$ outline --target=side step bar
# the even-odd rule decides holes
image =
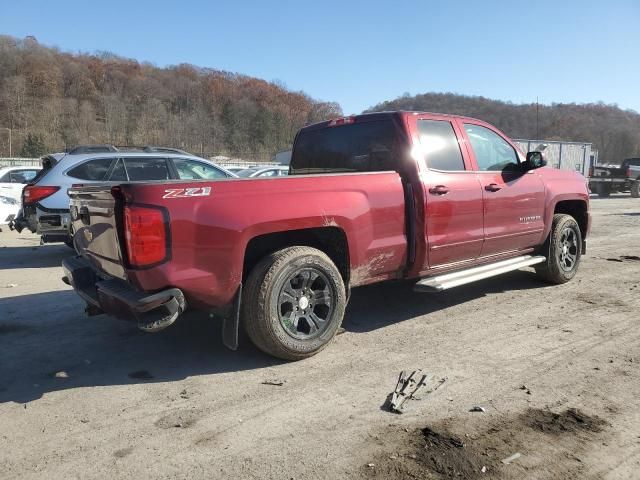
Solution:
[[[525,255],[486,265],[471,268],[464,270],[432,277],[426,278],[417,282],[413,289],[418,292],[438,292],[495,276],[505,273],[544,262],[547,259],[543,256],[537,256]]]

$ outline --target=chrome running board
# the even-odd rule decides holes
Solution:
[[[495,276],[512,271],[544,262],[547,259],[543,256],[537,256],[525,255],[506,260],[437,276],[423,279],[417,282],[413,289],[418,292],[438,292]]]

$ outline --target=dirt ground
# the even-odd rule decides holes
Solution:
[[[378,285],[354,290],[344,323],[346,330],[330,347],[312,359],[294,363],[279,362],[260,353],[244,339],[237,353],[222,347],[219,323],[192,314],[160,334],[139,333],[135,325],[101,316],[86,318],[81,300],[61,280],[60,260],[72,252],[64,245],[39,246],[34,235],[3,231],[0,238],[0,478],[129,478],[240,479],[393,478],[616,479],[640,478],[640,249],[640,201],[627,195],[592,200],[593,229],[578,277],[565,286],[549,286],[537,281],[531,271],[521,271],[438,294],[415,294],[407,284]],[[381,408],[402,369],[418,369],[448,379],[439,390],[409,403],[403,415],[390,414]],[[469,412],[473,406],[482,406],[486,412]],[[520,457],[504,464],[502,460],[519,453]]]

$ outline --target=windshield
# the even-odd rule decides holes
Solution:
[[[376,121],[363,122],[303,131],[298,135],[292,155],[290,175],[302,174],[397,170],[400,163],[399,159],[402,154],[402,143],[397,129],[392,119]]]

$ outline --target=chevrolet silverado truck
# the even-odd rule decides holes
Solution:
[[[237,349],[240,324],[254,344],[264,352],[283,359],[296,360],[316,354],[332,340],[341,325],[351,288],[388,280],[413,279],[417,292],[436,292],[529,266],[545,281],[560,285],[575,277],[590,227],[589,196],[584,177],[577,173],[546,168],[541,152],[522,153],[506,135],[487,123],[470,118],[419,112],[385,112],[339,118],[301,128],[294,141],[289,176],[251,179],[169,181],[78,186],[69,189],[76,255],[63,261],[64,279],[86,301],[88,314],[106,314],[136,321],[140,329],[153,332],[168,327],[189,307],[223,318],[222,337],[226,346]]]
[[[640,198],[640,158],[629,158],[622,161],[621,165],[597,165],[591,169],[591,173],[589,177],[589,186],[590,190],[596,193],[601,197],[608,197],[611,193],[622,192],[630,192],[631,196],[635,198]]]

